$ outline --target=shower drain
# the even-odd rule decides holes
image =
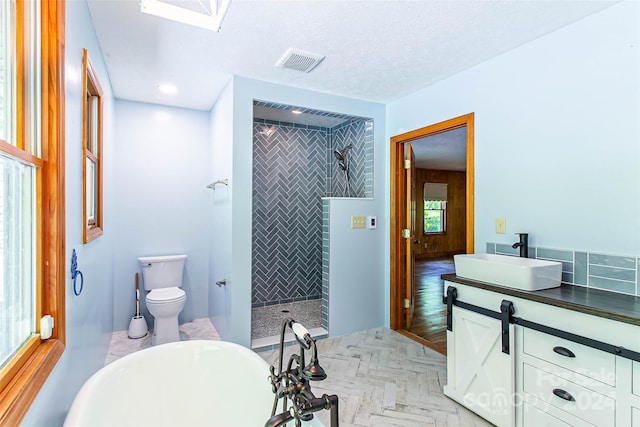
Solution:
[[[286,309],[280,311],[283,313],[289,313],[290,311]]]

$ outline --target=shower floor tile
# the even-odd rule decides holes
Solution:
[[[280,341],[280,332],[276,335],[263,338],[251,339],[251,349],[257,352],[276,349],[280,347],[279,343]],[[327,338],[328,334],[326,330],[322,328],[312,328],[307,330],[313,339],[320,339]],[[284,340],[285,345],[289,345],[291,343],[295,343],[295,335],[291,332],[286,332]]]
[[[252,340],[276,336],[279,338],[283,320],[288,317],[292,318],[303,325],[309,330],[319,328],[321,328],[321,308],[322,301],[319,299],[315,300],[305,301],[252,308],[251,335]]]

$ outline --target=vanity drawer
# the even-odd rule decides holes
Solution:
[[[523,427],[571,427],[571,425],[525,402],[523,408]]]
[[[524,392],[571,415],[598,426],[615,426],[615,400],[609,397],[586,388],[543,370],[534,367],[524,362],[523,367],[523,386]]]
[[[609,385],[616,386],[616,362],[615,355],[590,347],[527,328],[523,328],[523,352],[532,356]]]

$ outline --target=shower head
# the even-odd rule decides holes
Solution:
[[[345,161],[346,158],[350,149],[352,149],[352,144],[349,144],[349,145],[340,150],[338,149],[334,150],[334,154],[336,158],[340,161]]]

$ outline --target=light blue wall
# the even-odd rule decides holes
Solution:
[[[208,172],[209,181],[213,182],[222,179],[231,179],[228,186],[219,185],[207,195],[208,204],[209,242],[210,251],[209,268],[209,317],[221,338],[226,341],[231,340],[231,293],[234,286],[231,273],[231,256],[233,244],[231,228],[232,218],[232,196],[235,185],[232,179],[232,171],[233,159],[232,155],[233,139],[232,125],[233,121],[233,79],[225,88],[211,111],[210,118],[210,146],[208,160],[211,166]],[[223,279],[227,280],[228,286],[218,287],[215,282]]]
[[[224,339],[250,345],[251,251],[252,103],[256,99],[374,118],[375,176],[373,201],[332,201],[330,334],[334,335],[389,323],[389,199],[389,136],[475,111],[475,250],[483,253],[485,241],[511,242],[514,231],[530,231],[532,245],[636,255],[640,253],[640,143],[639,35],[640,3],[624,2],[386,106],[372,103],[235,77],[210,114],[114,100],[100,50],[85,1],[66,2],[66,232],[67,260],[75,247],[86,286],[81,297],[74,296],[67,276],[67,348],[23,421],[23,426],[60,425],[79,386],[104,363],[110,330],[126,329],[133,310],[133,281],[137,256],[178,252],[188,253],[186,287],[189,299],[181,320],[209,316]],[[81,48],[87,47],[105,92],[104,141],[105,235],[88,245],[81,244]],[[349,229],[350,215],[378,215],[378,231]],[[507,235],[494,234],[494,217],[507,217]],[[231,179],[228,189],[218,186],[215,194],[204,186],[222,177]],[[228,288],[218,289],[213,282],[226,277]],[[613,220],[594,222],[602,212],[613,216]],[[164,197],[172,201],[162,204],[153,201]],[[169,120],[160,123],[157,113]]]
[[[66,7],[65,82],[65,154],[66,258],[65,271],[69,271],[71,252],[76,249],[78,256],[78,267],[84,274],[84,289],[80,296],[74,296],[69,272],[66,278],[66,349],[23,420],[22,426],[44,426],[61,425],[74,396],[87,378],[103,365],[109,342],[113,321],[113,261],[112,252],[114,239],[113,230],[116,212],[114,208],[115,191],[113,184],[115,170],[113,166],[114,146],[113,119],[113,98],[109,80],[91,21],[86,2],[68,1]],[[88,244],[82,245],[82,104],[84,97],[82,90],[82,48],[87,48],[104,93],[104,153],[104,235]]]
[[[180,323],[208,316],[209,234],[208,210],[211,202],[211,191],[205,188],[210,182],[209,163],[206,154],[209,150],[209,116],[207,112],[118,100],[115,103],[115,151],[113,161],[117,168],[113,183],[117,196],[113,201],[114,216],[112,232],[114,236],[114,330],[126,330],[135,311],[134,274],[139,271],[141,288],[144,283],[137,257],[176,254],[188,254],[182,286],[187,295],[187,301],[179,317]],[[151,328],[153,319],[147,311],[142,291],[141,309]]]
[[[640,72],[640,2],[623,2],[399,100],[387,106],[388,137],[471,112],[475,112],[475,252],[484,252],[486,241],[509,243],[515,242],[514,232],[530,232],[530,245],[629,255],[640,254]],[[498,217],[506,218],[507,234],[495,234],[494,221]]]
[[[234,76],[233,103],[233,141],[231,186],[234,196],[231,201],[234,218],[223,225],[231,229],[233,244],[231,248],[231,281],[228,286],[231,297],[227,316],[231,325],[229,339],[246,346],[250,346],[251,310],[251,255],[252,153],[253,139],[252,135],[253,103],[254,99],[358,116],[374,118],[374,159],[376,171],[384,171],[385,123],[384,105],[324,94]],[[375,215],[384,216],[384,173],[374,174]],[[351,242],[354,251],[366,253],[375,250],[366,246],[362,247],[356,242]],[[383,295],[385,286],[382,278],[377,286],[373,286],[371,292],[378,292]],[[362,312],[357,308],[350,307],[353,316],[369,316],[368,312]],[[382,226],[378,231],[382,237],[385,233],[386,227]],[[214,159],[218,154],[215,149],[212,154]],[[351,277],[348,271],[342,277]],[[213,176],[219,176],[216,170]]]
[[[340,199],[329,200],[330,239],[329,246],[329,319],[330,336],[336,336],[383,326],[388,305],[384,305],[385,290],[388,286],[388,280],[385,276],[384,243],[387,232],[385,227],[358,229],[351,229],[351,216],[368,216],[377,215],[379,221],[383,214],[380,201],[369,199]]]

